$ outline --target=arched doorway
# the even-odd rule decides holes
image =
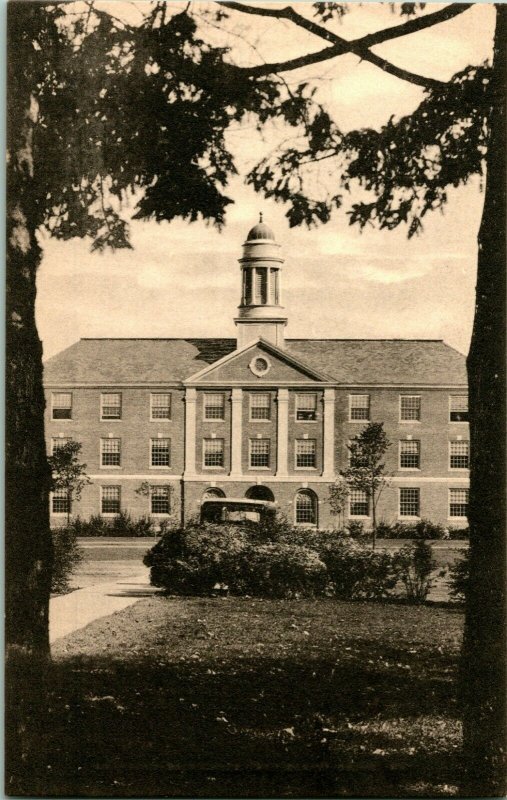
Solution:
[[[223,498],[227,495],[220,489],[215,487],[209,487],[203,494],[202,499],[203,503],[206,500],[214,498]]]
[[[249,488],[244,496],[249,499],[269,501],[272,502],[274,501],[274,496],[272,491],[268,487],[261,485],[256,485]]]

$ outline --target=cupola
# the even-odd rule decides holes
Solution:
[[[259,221],[249,232],[247,238],[243,245],[243,256],[239,260],[242,278],[242,291],[238,317],[234,320],[238,330],[238,348],[260,337],[264,338],[279,346],[284,345],[284,328],[287,323],[287,318],[281,303],[281,268],[283,261],[280,255],[280,245],[276,242],[274,234],[270,227],[264,223],[261,214]]]

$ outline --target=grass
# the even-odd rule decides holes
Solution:
[[[208,599],[152,597],[56,642],[47,687],[48,701],[38,741],[38,762],[29,765],[17,794],[41,796],[153,797],[158,796],[220,797],[413,796],[448,796],[458,792],[460,734],[456,697],[456,665],[462,630],[462,613],[454,609],[332,601],[266,601],[243,598]]]

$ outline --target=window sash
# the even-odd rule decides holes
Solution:
[[[305,468],[315,468],[316,464],[316,441],[312,439],[305,439],[301,440],[296,440],[296,467]]]
[[[101,439],[101,466],[121,466],[121,440],[118,438]]]
[[[417,488],[401,488],[399,498],[399,512],[400,516],[409,517],[419,517],[420,513],[420,490]]]
[[[51,441],[51,452],[53,456],[58,450],[63,448],[66,445],[72,441],[72,437],[54,437]]]
[[[70,499],[68,493],[65,489],[56,489],[52,494],[52,514],[58,514],[63,513],[67,514],[71,512],[71,504]]]
[[[417,440],[402,440],[400,443],[400,469],[420,469],[420,442]]]
[[[369,420],[370,416],[370,395],[366,394],[367,395],[349,395],[349,407],[350,411],[349,418],[354,421],[359,420]]]
[[[295,508],[295,517],[296,523],[304,523],[313,525],[316,524],[316,513],[315,500],[307,492],[300,492],[296,495]]]
[[[101,396],[101,419],[121,419],[121,393],[103,393]]]
[[[449,517],[463,518],[467,516],[468,511],[469,493],[469,489],[449,489]]]
[[[469,444],[468,440],[450,441],[449,462],[450,469],[469,469]]]
[[[203,462],[205,467],[224,467],[224,439],[204,439],[203,456]]]
[[[369,517],[369,499],[365,491],[354,489],[350,491],[349,504],[349,516],[360,516]]]
[[[120,486],[103,486],[101,492],[101,513],[106,514],[117,514],[120,512],[121,494]]]
[[[204,398],[204,416],[206,420],[217,419],[224,419],[225,401],[224,395],[221,393],[217,393],[213,394],[206,394]]]
[[[250,442],[250,467],[260,467],[269,468],[270,462],[270,439],[252,439]]]
[[[250,419],[254,421],[259,420],[270,420],[270,413],[271,399],[269,394],[254,393],[250,395]]]
[[[450,422],[468,422],[469,418],[468,399],[468,395],[450,395]]]
[[[152,486],[150,491],[151,507],[151,514],[170,514],[170,492],[168,486]]]
[[[168,393],[151,393],[151,420],[171,419],[171,395]]]
[[[403,421],[419,421],[421,417],[421,396],[400,395],[400,419]]]
[[[301,421],[315,421],[317,417],[317,394],[305,393],[296,395],[296,420]]]
[[[72,393],[53,393],[52,398],[52,419],[72,419]]]
[[[151,466],[170,466],[170,439],[166,438],[151,439]]]

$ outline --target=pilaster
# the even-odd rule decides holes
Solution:
[[[233,388],[231,394],[231,470],[230,474],[234,476],[240,476],[242,473],[242,415],[243,393],[241,388]]]
[[[330,480],[334,480],[335,466],[334,460],[335,442],[335,390],[332,388],[324,388],[324,410],[323,417],[324,421],[323,442],[323,476]]]
[[[196,457],[196,409],[197,393],[196,389],[187,387],[185,391],[185,475],[194,475],[196,470],[195,455]]]
[[[277,466],[276,476],[288,476],[288,413],[289,393],[288,389],[278,389],[277,398]]]

